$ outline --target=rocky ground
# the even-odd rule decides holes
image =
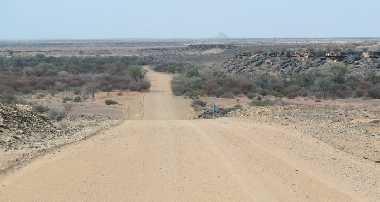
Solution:
[[[207,103],[207,102],[200,99],[197,99],[193,100],[192,105],[193,108],[197,113],[195,118],[202,119],[213,119],[227,116],[233,112],[238,111],[239,111],[243,108],[241,106],[237,104],[237,105],[230,107],[223,106],[223,107],[219,105]]]
[[[342,100],[332,102],[332,101],[315,100],[302,101],[305,99],[292,100],[286,99],[270,102],[274,105],[264,106],[254,106],[246,99],[238,99],[204,98],[201,100],[208,104],[202,108],[198,107],[199,118],[216,118],[225,116],[249,119],[257,123],[264,123],[288,127],[300,131],[300,134],[309,135],[330,145],[340,150],[374,162],[380,163],[380,103],[372,100],[356,100],[352,102],[346,102]],[[216,113],[216,117],[212,115],[211,109],[214,104],[222,112],[229,111],[226,113]]]
[[[27,101],[37,102],[53,109],[60,107],[66,106],[65,117],[61,120],[52,120],[49,112],[44,113],[36,112],[31,105],[19,105],[0,104],[0,172],[17,165],[19,165],[45,152],[63,145],[78,141],[88,137],[103,129],[108,128],[120,122],[125,117],[124,108],[124,103],[120,101],[121,104],[111,106],[107,106],[104,101],[112,97],[116,97],[115,100],[123,100],[123,95],[119,93],[116,92],[112,93],[99,93],[95,100],[89,100],[78,103],[59,103],[59,96],[47,96],[39,100],[32,98]]]
[[[48,119],[48,117],[36,112],[33,112],[32,107],[27,105],[8,105],[0,104],[0,147],[6,151],[11,150],[15,150],[23,148],[36,148],[43,147],[47,141],[55,137],[63,135],[63,131],[58,128],[59,127],[54,126],[53,122]]]
[[[296,128],[304,134],[310,135],[341,150],[362,158],[377,162],[380,162],[380,115],[379,111],[370,111],[367,109],[332,107],[316,107],[292,105],[286,106],[252,107],[251,106],[238,115],[247,117],[257,122],[264,122],[283,125]]]

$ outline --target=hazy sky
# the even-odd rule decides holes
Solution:
[[[230,37],[380,37],[380,0],[227,0],[189,0],[185,1],[177,0],[29,0],[0,0],[0,39],[41,39],[106,38],[204,38],[217,36],[220,31]]]

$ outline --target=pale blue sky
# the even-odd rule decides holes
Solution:
[[[380,37],[380,0],[229,0],[189,0],[185,1],[175,0],[27,0],[0,0],[0,39],[42,39],[129,38],[200,38],[215,37],[220,31],[231,37]]]

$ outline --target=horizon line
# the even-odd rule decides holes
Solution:
[[[24,38],[16,39],[18,38],[12,39],[0,39],[0,42],[22,42],[45,41],[170,41],[193,40],[279,40],[283,39],[290,40],[306,40],[317,39],[321,40],[338,39],[343,39],[347,40],[352,39],[370,39],[380,40],[380,36],[378,37],[368,37],[364,36],[362,37],[228,37],[224,38],[220,37],[221,38],[215,37],[172,37],[164,38],[156,37],[158,38],[152,37],[132,37],[120,38],[116,37],[104,38],[90,38],[92,37],[86,38]]]

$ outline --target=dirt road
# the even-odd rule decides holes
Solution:
[[[266,125],[260,125],[245,120],[229,119],[207,120],[188,120],[191,116],[191,109],[187,100],[172,95],[170,89],[170,76],[165,74],[150,72],[148,75],[152,82],[152,91],[137,96],[128,108],[129,119],[122,124],[80,143],[63,148],[60,152],[49,154],[16,171],[0,178],[0,201],[160,201],[166,202],[175,201],[310,201],[377,201],[379,169],[371,162],[348,155],[314,139],[304,136],[293,131]]]

